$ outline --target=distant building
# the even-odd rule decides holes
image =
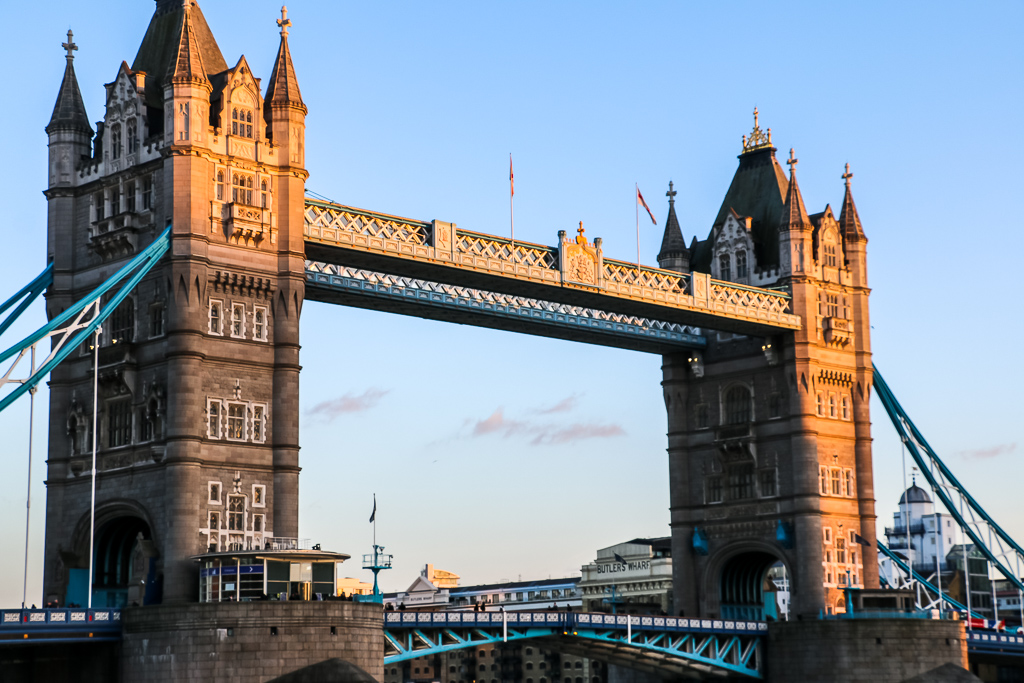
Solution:
[[[584,611],[610,612],[617,611],[633,614],[651,614],[668,613],[673,607],[671,541],[670,537],[648,539],[639,538],[598,550],[596,560],[582,567],[582,579],[579,584]]]
[[[885,534],[888,547],[902,556],[911,560],[916,571],[935,571],[937,557],[941,563],[956,544],[958,528],[952,516],[934,511],[934,505],[928,493],[915,483],[903,493],[900,499],[898,512],[894,513],[894,526],[885,528]],[[909,550],[908,547],[908,524],[909,526]]]
[[[514,641],[507,643],[482,643],[475,647],[427,656],[385,666],[384,683],[607,683],[607,668],[603,663],[557,652],[530,641]],[[385,609],[416,611],[473,611],[477,609],[515,611],[562,609],[581,610],[580,577],[495,583],[471,586],[457,586],[459,575],[435,569],[428,563],[406,591],[384,594]]]
[[[372,593],[373,587],[372,583],[367,583],[355,578],[347,577],[337,579],[337,593],[339,596],[350,597],[354,595],[368,595]]]

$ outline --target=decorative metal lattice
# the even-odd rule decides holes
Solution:
[[[458,252],[464,254],[498,259],[529,266],[553,270],[558,269],[558,257],[557,250],[546,247],[521,243],[514,243],[514,259],[513,255],[513,246],[510,241],[481,234],[462,231],[457,231],[457,238]]]
[[[431,225],[390,216],[357,210],[347,207],[323,205],[306,201],[305,218],[307,234],[312,231],[314,235],[326,239],[340,241],[350,241],[343,238],[344,233],[427,246],[430,241]]]
[[[684,274],[668,272],[616,261],[604,260],[604,276],[607,283],[615,283],[633,286],[644,287],[677,294],[689,294],[689,278]]]
[[[725,311],[734,310],[753,310],[769,316],[789,315],[789,298],[783,294],[766,290],[758,290],[737,286],[731,286],[714,280],[710,286],[710,294],[709,298],[714,308]]]
[[[474,312],[608,332],[627,337],[636,337],[689,347],[704,346],[705,342],[698,328],[672,323],[577,306],[400,276],[326,263],[306,261],[307,277],[311,283],[357,292],[364,295],[384,297],[455,309],[470,309]]]

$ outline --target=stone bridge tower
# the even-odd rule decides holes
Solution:
[[[70,31],[66,71],[49,126],[48,257],[55,265],[54,282],[47,295],[48,315],[55,316],[92,289],[172,225],[171,251],[105,324],[99,342],[98,405],[93,405],[93,353],[87,347],[54,370],[51,379],[44,590],[47,599],[84,603],[88,589],[90,481],[94,413],[98,424],[94,606],[195,600],[195,555],[216,548],[260,547],[272,538],[298,536],[298,450],[299,317],[304,296],[303,239],[305,107],[300,94],[288,46],[288,17],[280,19],[280,47],[265,92],[244,56],[229,68],[195,0],[160,0],[132,65],[122,62],[106,89],[106,111],[93,133],[75,75]]]
[[[845,196],[838,218],[827,205],[823,212],[808,216],[796,179],[796,159],[791,154],[789,179],[776,159],[770,136],[758,127],[756,110],[754,131],[743,142],[739,165],[708,238],[685,245],[672,201],[660,255],[661,267],[710,274],[711,278],[762,287],[783,287],[792,293],[792,311],[802,317],[802,330],[765,339],[710,332],[706,351],[664,356],[663,385],[668,417],[675,607],[689,616],[752,618],[770,616],[776,603],[771,575],[790,582],[792,613],[812,615],[846,609],[841,590],[848,584],[866,587],[878,586],[869,404],[872,376],[865,237],[852,197],[847,166]]]

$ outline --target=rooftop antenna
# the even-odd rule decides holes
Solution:
[[[369,519],[373,526],[373,553],[363,555],[363,568],[371,570],[374,576],[373,592],[369,599],[364,601],[370,602],[383,603],[383,594],[379,588],[378,579],[378,575],[380,571],[392,568],[392,555],[384,553],[384,546],[378,545],[376,541],[376,516],[377,508],[375,494],[374,499],[373,510]]]

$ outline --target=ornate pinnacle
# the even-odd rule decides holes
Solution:
[[[759,111],[755,106],[754,113],[754,127],[749,136],[743,136],[743,151],[744,153],[764,148],[771,147],[771,132],[768,128],[767,135],[759,128]]]
[[[67,42],[62,44],[62,46],[67,52],[66,58],[70,61],[74,59],[73,52],[79,49],[77,45],[73,41],[73,31],[69,28],[67,35]]]
[[[281,37],[288,37],[288,29],[292,24],[291,20],[287,19],[287,7],[282,5],[281,12],[282,18],[276,22],[281,29]]]
[[[795,149],[791,148],[790,153],[790,158],[786,162],[790,167],[791,173],[795,171],[795,168],[799,161],[795,156],[794,150]]]
[[[844,179],[846,187],[849,188],[851,183],[850,184],[850,179],[854,176],[850,171],[850,164],[846,162],[845,167],[845,173],[841,176],[843,180]]]
[[[673,183],[670,179],[669,185],[669,189],[667,193],[666,191],[666,196],[669,197],[669,201],[670,205],[674,203],[674,198],[678,193],[673,188]]]

